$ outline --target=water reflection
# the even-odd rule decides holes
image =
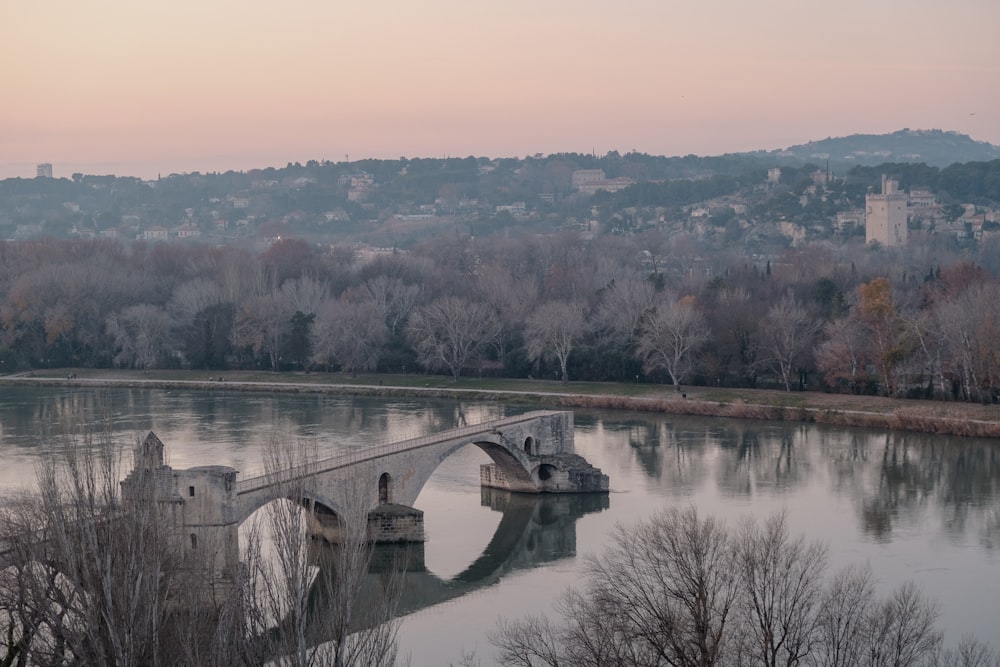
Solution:
[[[628,412],[576,410],[576,450],[610,476],[613,493],[605,511],[584,513],[574,524],[576,550],[599,553],[614,523],[634,521],[662,506],[694,503],[701,511],[731,522],[748,513],[763,516],[784,508],[795,531],[830,543],[833,565],[870,562],[879,581],[890,587],[912,578],[942,603],[942,626],[955,632],[970,631],[989,637],[1000,611],[1000,600],[981,584],[995,579],[1000,557],[1000,447],[997,441],[759,421],[728,420]],[[244,476],[259,468],[270,437],[315,441],[322,455],[523,412],[535,408],[450,400],[357,398],[308,394],[286,394],[0,387],[0,490],[30,482],[47,436],[66,424],[107,415],[124,437],[154,430],[166,444],[170,464],[177,468],[213,464],[232,465]],[[522,555],[507,562],[521,563],[495,584],[410,615],[406,624],[414,645],[426,645],[427,657],[414,659],[414,665],[458,663],[457,651],[433,653],[443,627],[454,628],[453,636],[487,632],[498,614],[520,608],[528,598],[541,611],[560,590],[579,581],[579,567],[569,548],[556,560],[531,560],[526,536]],[[455,576],[438,577],[437,587],[459,589],[470,568],[492,568],[489,554],[505,544],[494,512],[482,509],[476,460],[469,459],[430,480],[438,495],[428,497],[427,516],[443,517],[427,546],[427,564]],[[544,534],[542,510],[531,509],[535,549],[559,554],[558,534]],[[499,523],[522,521],[527,511],[509,507]]]
[[[584,515],[609,509],[608,494],[529,495],[484,488],[481,492],[481,504],[502,515],[493,537],[480,555],[460,573],[450,578],[439,577],[426,568],[423,561],[423,544],[381,545],[375,547],[368,579],[362,587],[373,596],[381,594],[387,568],[403,572],[402,589],[396,615],[404,616],[460,597],[472,592],[495,584],[505,576],[518,570],[528,570],[576,555],[576,522]],[[320,568],[310,601],[319,610],[323,609],[322,592],[334,590],[327,582],[335,578],[336,546],[316,541],[310,544],[311,561]]]

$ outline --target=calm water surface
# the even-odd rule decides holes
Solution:
[[[793,530],[829,544],[832,567],[868,562],[883,591],[911,579],[941,603],[941,625],[950,644],[970,631],[1000,647],[1000,444],[992,441],[762,422],[576,410],[576,450],[610,476],[612,491],[608,496],[536,499],[480,492],[477,469],[489,459],[472,445],[460,451],[439,467],[416,503],[424,511],[428,540],[422,552],[426,571],[412,577],[401,634],[402,646],[415,667],[458,663],[464,653],[474,652],[484,665],[493,664],[487,635],[499,617],[550,611],[554,597],[578,581],[582,555],[600,553],[614,524],[637,520],[662,507],[692,504],[733,524],[746,514],[763,518],[784,509]],[[142,436],[152,429],[166,445],[168,461],[175,469],[210,464],[231,465],[247,475],[261,469],[262,453],[272,440],[315,442],[322,456],[521,412],[531,408],[487,403],[411,399],[399,400],[255,393],[31,388],[0,388],[0,490],[31,484],[35,464],[66,426],[104,418],[122,435]]]

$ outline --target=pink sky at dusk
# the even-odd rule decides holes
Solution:
[[[1000,145],[1000,4],[997,0],[819,1],[809,0],[603,0],[445,0],[358,2],[321,1],[149,0],[1,0],[0,11],[0,178],[34,176],[36,162],[52,162],[57,178],[76,172],[152,177],[173,172],[241,170],[314,160],[458,156],[521,156],[534,153],[631,151],[665,155],[709,154],[785,147],[831,136],[936,127]]]

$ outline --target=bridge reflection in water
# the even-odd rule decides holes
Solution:
[[[427,570],[424,561],[424,543],[376,544],[369,573],[363,585],[362,600],[383,595],[388,570],[403,570],[401,591],[396,610],[396,616],[403,616],[440,604],[494,584],[511,572],[530,569],[576,555],[576,523],[579,517],[609,509],[609,496],[605,494],[522,494],[484,487],[481,491],[481,504],[503,514],[493,536],[480,556],[461,572],[450,579],[444,579]],[[340,547],[314,539],[310,545],[312,562],[319,567],[310,602],[312,610],[322,613],[326,591],[336,590],[327,577],[335,577],[336,550]],[[351,631],[367,629],[364,620],[360,621]],[[323,637],[313,637],[315,643],[323,642]]]

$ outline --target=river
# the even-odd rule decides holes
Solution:
[[[600,553],[615,523],[636,521],[663,507],[690,504],[733,525],[743,516],[765,517],[783,510],[793,531],[828,543],[831,569],[853,563],[869,563],[881,592],[911,580],[941,603],[940,625],[950,646],[969,631],[997,646],[1000,620],[1000,446],[996,441],[793,424],[608,411],[575,410],[576,450],[611,477],[611,494],[594,498],[528,500],[480,492],[477,470],[489,459],[472,445],[461,450],[441,466],[422,491],[417,506],[425,512],[424,573],[415,587],[423,598],[403,620],[400,646],[415,667],[455,664],[472,652],[483,665],[491,665],[493,652],[487,637],[499,618],[549,612],[558,593],[579,582],[582,555]],[[261,470],[262,454],[272,439],[309,441],[323,456],[521,412],[534,408],[472,401],[405,399],[385,400],[322,395],[122,389],[0,387],[0,491],[30,485],[37,461],[67,427],[103,419],[122,435],[140,437],[152,429],[166,445],[168,462],[175,468],[212,464],[231,465],[246,475]]]

